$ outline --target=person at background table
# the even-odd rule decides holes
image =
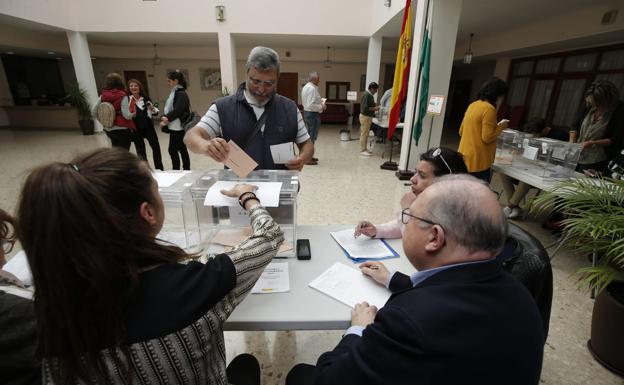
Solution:
[[[417,164],[415,173],[410,180],[412,189],[401,198],[401,210],[409,207],[419,194],[432,184],[435,178],[447,174],[460,174],[468,172],[463,159],[463,155],[456,151],[442,147],[430,148],[426,153],[421,154],[419,163]],[[402,224],[399,212],[394,220],[380,225],[375,225],[366,220],[359,221],[354,230],[354,236],[365,235],[374,238],[383,238],[388,239],[401,238],[404,230],[404,225]]]
[[[96,117],[98,108],[101,102],[107,102],[112,104],[115,110],[115,119],[112,127],[104,129],[111,142],[112,147],[120,147],[128,151],[133,140],[133,133],[136,129],[133,119],[134,115],[130,110],[130,101],[121,75],[114,73],[108,73],[105,78],[105,85],[98,100],[96,102],[92,110],[92,115]]]
[[[522,210],[518,205],[524,198],[532,186],[524,182],[520,181],[514,187],[514,179],[503,173],[499,173],[502,186],[508,200],[507,206],[503,208],[504,215],[510,219],[515,219],[522,216]],[[522,131],[526,133],[529,137],[534,137],[538,138],[543,137],[559,140],[567,142],[569,139],[569,133],[565,130],[559,128],[547,126],[544,118],[530,118],[525,124]]]
[[[218,99],[210,107],[197,126],[189,130],[185,138],[185,142],[193,152],[206,155],[221,163],[227,158],[230,147],[227,141],[232,140],[244,150],[258,165],[256,169],[280,169],[301,170],[314,156],[314,145],[309,135],[302,116],[295,102],[277,93],[277,87],[280,71],[280,61],[278,53],[270,48],[258,46],[251,50],[246,63],[246,82],[241,84],[235,94]],[[299,149],[299,154],[285,164],[274,164],[269,146],[293,141]],[[254,129],[259,119],[266,112],[266,121],[256,132]]]
[[[601,80],[593,82],[585,93],[585,101],[589,110],[581,122],[577,140],[575,141],[580,144],[582,148],[580,157],[578,162],[577,171],[593,170],[604,173],[607,169],[607,164],[609,157],[609,147],[613,144],[621,146],[624,127],[613,127],[609,125],[610,120],[615,111],[618,106],[619,100],[619,93],[616,86],[612,82]]]
[[[41,368],[40,363],[36,358],[36,329],[32,298],[34,290],[27,288],[15,275],[0,269],[0,327],[1,332],[0,337],[0,384],[41,384]],[[16,240],[14,219],[7,213],[0,208],[0,268],[6,263],[5,254],[10,253]]]
[[[375,115],[375,112],[381,108],[375,104],[374,96],[377,92],[379,88],[378,84],[375,82],[371,82],[368,86],[368,90],[363,93],[361,99],[361,111],[359,116],[360,126],[360,139],[359,143],[360,147],[360,155],[362,156],[369,157],[373,155],[367,148],[368,138],[372,123],[372,120]]]
[[[304,364],[296,365],[287,376],[286,384],[344,385],[359,384],[375,385],[432,384],[534,385],[539,383],[544,344],[542,320],[534,300],[524,286],[516,278],[505,272],[495,256],[501,249],[506,238],[507,228],[497,197],[484,182],[466,174],[442,176],[418,196],[411,206],[402,212],[402,221],[406,227],[402,246],[406,256],[417,272],[409,276],[399,273],[391,274],[382,262],[367,262],[359,266],[362,272],[394,293],[380,310],[365,302],[357,304],[351,312],[351,326],[334,349],[321,355],[315,366]]]
[[[491,166],[495,158],[496,146],[496,139],[503,129],[508,128],[509,121],[504,119],[497,123],[497,111],[500,106],[508,88],[506,83],[497,77],[493,77],[484,83],[477,95],[477,100],[470,104],[466,111],[459,130],[460,140],[458,151],[463,154],[466,165],[470,174],[489,183],[491,176]]]
[[[190,170],[191,167],[189,154],[184,141],[185,132],[182,123],[187,118],[190,113],[190,102],[186,90],[186,80],[183,74],[178,70],[167,73],[167,83],[171,90],[164,107],[164,114],[161,118],[160,126],[165,127],[170,136],[168,150],[172,163],[172,167],[175,171],[180,169],[180,156],[182,160],[182,166],[184,170]]]
[[[146,94],[142,83],[136,79],[131,79],[127,82],[128,92],[130,95],[130,105],[134,107],[134,116],[133,120],[137,129],[134,135],[134,141],[138,156],[147,162],[147,157],[144,139],[147,139],[152,151],[154,164],[154,169],[164,170],[159,142],[152,119],[159,114],[159,110],[154,106],[150,98]]]
[[[55,162],[34,169],[26,179],[19,199],[18,220],[18,235],[28,259],[37,293],[34,304],[38,328],[39,352],[43,358],[44,382],[50,384],[99,383],[169,384],[174,383],[210,384],[219,383],[242,384],[240,377],[248,374],[256,385],[260,383],[259,364],[250,354],[232,361],[235,370],[226,369],[223,324],[249,292],[284,240],[282,231],[253,193],[256,187],[242,184],[221,193],[238,198],[250,217],[253,234],[228,252],[185,262],[192,257],[176,246],[159,240],[157,236],[163,226],[165,211],[157,186],[146,163],[129,153],[113,149],[100,149],[76,157],[68,163]]]
[[[309,80],[302,89],[301,94],[301,98],[304,111],[304,120],[309,132],[313,144],[315,145],[321,123],[321,119],[320,114],[326,109],[326,105],[324,101],[320,96],[319,87],[320,78],[317,72],[311,72],[309,75]],[[310,165],[315,165],[318,163],[318,159],[313,157],[310,162],[307,163]]]

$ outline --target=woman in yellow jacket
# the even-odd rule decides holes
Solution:
[[[509,121],[505,119],[497,124],[497,107],[502,101],[508,89],[507,84],[497,77],[493,77],[482,86],[477,95],[477,100],[470,104],[465,113],[459,132],[461,138],[458,151],[464,155],[464,160],[470,174],[489,183],[491,174],[490,169],[495,157],[496,145],[496,139],[503,129],[507,128]]]

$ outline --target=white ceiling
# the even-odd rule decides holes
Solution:
[[[598,3],[617,4],[616,0],[464,0],[457,37],[457,45],[466,44],[470,33],[475,33],[475,39],[508,28],[515,28],[525,24],[528,19],[532,22],[547,20],[557,14],[563,9],[580,8]],[[148,32],[88,32],[89,42],[100,45],[121,46],[150,46],[155,43],[161,46],[191,46],[218,47],[217,33],[170,33]],[[317,35],[288,35],[234,34],[237,47],[248,47],[260,44],[277,48],[307,48],[324,49],[328,46],[338,49],[366,49],[368,45],[368,37]],[[27,33],[38,34],[65,39],[65,31],[59,28],[40,24],[0,14],[0,25]],[[402,12],[398,14],[378,31],[383,37],[383,49],[396,49],[402,21]],[[569,48],[580,43],[587,45],[598,44],[607,44],[609,39],[623,40],[611,35],[586,38],[581,42],[570,41],[547,47],[552,50]],[[533,47],[516,54],[528,55],[544,51],[544,47]],[[33,52],[24,52],[18,47],[0,46],[1,51],[11,50],[21,54],[33,54]]]

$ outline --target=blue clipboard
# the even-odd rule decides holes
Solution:
[[[348,258],[354,263],[361,263],[369,261],[377,261],[395,258],[399,258],[400,256],[386,241],[385,239],[380,239],[389,250],[389,251],[393,254],[388,256],[380,258],[356,258],[352,257],[334,238],[334,240],[339,246],[343,251],[347,257]]]

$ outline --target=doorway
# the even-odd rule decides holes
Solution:
[[[277,91],[280,95],[284,96],[292,100],[297,104],[298,102],[298,73],[283,72],[279,74],[279,79]]]
[[[124,77],[126,84],[129,79],[135,79],[139,81],[143,85],[144,91],[148,96],[150,95],[148,87],[147,76],[145,71],[124,71]]]

